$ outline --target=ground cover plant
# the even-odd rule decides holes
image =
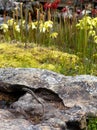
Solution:
[[[62,73],[66,75],[69,73],[72,75],[78,72],[78,66],[79,60],[78,56],[71,54],[66,53],[52,49],[44,47],[36,47],[25,49],[24,49],[22,45],[21,47],[16,44],[8,44],[2,43],[4,44],[0,44],[0,67],[4,68],[7,67],[12,67],[35,68],[42,68],[52,70],[56,72]]]
[[[91,117],[88,122],[89,126],[88,124],[88,129],[91,130],[97,130],[97,118],[93,118]]]
[[[90,17],[86,15],[79,20],[74,17],[72,18],[72,22],[71,24],[71,19],[66,18],[66,19],[61,18],[60,16],[58,22],[56,16],[59,12],[57,10],[57,4],[50,6],[49,4],[45,5],[45,8],[48,14],[46,19],[45,21],[46,14],[42,12],[43,8],[37,10],[37,19],[34,21],[32,21],[30,12],[26,17],[23,17],[22,10],[22,2],[20,6],[21,10],[21,19],[18,18],[17,13],[18,10],[16,8],[13,12],[13,18],[2,24],[1,28],[3,40],[4,42],[0,44],[0,67],[24,67],[31,68],[31,67],[48,69],[66,75],[76,75],[85,74],[96,75],[97,77],[97,18],[91,17]],[[90,121],[90,124],[95,124],[95,121],[93,122]],[[91,130],[92,125],[89,125],[89,130]],[[39,20],[38,15],[41,14],[41,16]],[[96,125],[93,129],[94,130],[96,129]],[[52,16],[52,10],[54,15]],[[28,20],[27,17],[28,16],[29,16]]]

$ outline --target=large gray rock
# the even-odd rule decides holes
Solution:
[[[0,116],[2,116],[5,110],[6,113],[7,111],[7,117],[3,115],[4,119],[0,121],[0,129],[4,130],[11,129],[9,130],[14,130],[18,127],[18,130],[65,130],[81,130],[87,127],[86,120],[87,118],[92,117],[96,117],[97,115],[97,77],[95,76],[86,75],[74,76],[75,77],[69,76],[65,76],[51,71],[32,68],[28,69],[9,68],[7,69],[0,69],[0,91],[2,96],[2,93],[6,93],[6,95],[12,95],[15,99],[12,101],[4,99],[4,100],[9,103],[5,103],[6,108],[5,106],[1,109]],[[24,124],[25,121],[26,126],[22,124]],[[17,123],[20,122],[22,123]],[[6,125],[1,125],[4,124]]]

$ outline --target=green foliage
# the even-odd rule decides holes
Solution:
[[[88,130],[97,130],[97,118],[89,118],[88,125]]]
[[[89,56],[90,57],[95,51],[95,49],[97,45],[96,46],[97,40],[97,18],[92,18],[88,16],[83,17],[80,21],[79,19],[79,21],[78,25],[77,23],[76,26],[78,30],[77,33],[78,33],[77,36],[78,36],[77,45],[77,49],[78,51],[83,53],[83,57]]]
[[[92,18],[88,16],[84,16],[86,17],[82,17],[84,18],[78,21],[80,22],[77,24],[76,23],[76,27],[80,30],[86,30],[86,32],[85,32],[87,35],[87,39],[86,39],[88,42],[88,39],[93,39],[96,44],[97,42],[96,38],[97,40],[97,29],[96,31],[97,25],[97,18]]]

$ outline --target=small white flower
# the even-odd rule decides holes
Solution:
[[[42,22],[39,27],[40,31],[41,32],[45,33],[46,32],[46,28]]]

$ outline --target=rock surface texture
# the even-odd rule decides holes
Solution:
[[[9,69],[0,69],[0,123],[0,130],[82,130],[86,128],[87,126],[87,122],[86,120],[90,117],[96,117],[97,115],[97,77],[88,75],[73,76],[65,76],[51,71],[32,68],[28,69],[23,69],[15,68],[17,69],[11,68],[7,68]]]

